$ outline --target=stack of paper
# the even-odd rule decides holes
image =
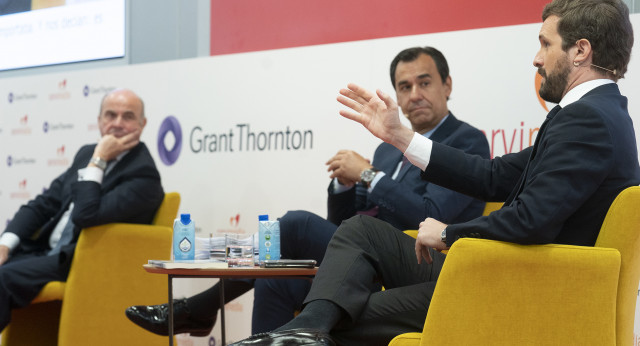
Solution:
[[[217,237],[212,237],[208,238],[200,237],[196,237],[196,248],[195,259],[198,260],[211,259],[222,260],[226,260],[225,236],[219,236]],[[246,243],[251,243],[252,240],[254,244],[254,252],[256,264],[258,260],[258,241],[257,237],[249,236],[239,241]]]

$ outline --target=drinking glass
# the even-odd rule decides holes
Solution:
[[[231,234],[225,234],[225,244],[226,260],[229,267],[250,267],[254,266],[254,236],[252,235],[244,238],[240,238],[245,235]]]

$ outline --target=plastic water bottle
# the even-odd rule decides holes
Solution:
[[[190,214],[181,214],[179,218],[175,219],[173,227],[173,250],[174,260],[195,260],[195,226],[194,221],[190,219]]]
[[[259,215],[259,230],[258,234],[259,240],[259,261],[268,260],[280,260],[280,232],[279,221],[269,221],[268,215]]]

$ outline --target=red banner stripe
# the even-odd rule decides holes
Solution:
[[[291,0],[211,0],[211,55],[226,54],[351,41],[501,26],[541,22],[541,13],[544,6],[550,0],[532,0],[522,1],[504,0],[464,1],[438,0]]]

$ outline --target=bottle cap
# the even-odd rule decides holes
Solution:
[[[267,221],[269,220],[269,216],[267,215],[259,215],[259,221]]]
[[[186,225],[187,224],[190,222],[190,214],[186,213],[187,214],[181,214],[181,222]]]

